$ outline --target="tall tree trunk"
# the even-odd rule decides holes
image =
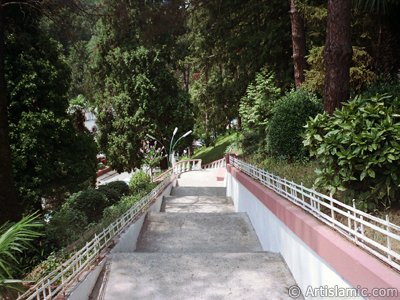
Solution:
[[[304,25],[304,21],[303,17],[298,11],[295,4],[295,0],[289,0],[290,8],[291,29],[292,39],[293,59],[294,69],[294,73],[295,85],[298,89],[305,79],[304,71],[306,64],[305,53],[306,55],[306,42]]]
[[[348,100],[350,92],[350,69],[352,56],[351,35],[351,0],[328,0],[327,34],[324,52],[325,69],[324,98],[324,108],[331,116],[336,108],[340,107],[342,102]]]
[[[17,194],[13,174],[9,135],[8,120],[7,105],[8,103],[5,76],[5,47],[4,26],[5,24],[2,3],[3,4],[2,0],[0,3],[0,208],[0,225],[6,221],[15,221],[19,219],[19,208]]]

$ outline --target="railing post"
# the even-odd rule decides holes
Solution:
[[[389,233],[390,231],[390,225],[389,216],[387,213],[385,217],[386,225],[386,229]],[[386,236],[387,240],[387,247],[390,252],[391,250],[391,241],[389,235]],[[388,255],[389,262],[390,261],[392,261],[392,257],[389,252]]]
[[[358,232],[358,225],[356,212],[356,208],[355,199],[353,199],[352,202],[353,208],[354,224],[354,228],[355,232]],[[355,234],[354,238],[357,243],[358,239],[356,235]]]

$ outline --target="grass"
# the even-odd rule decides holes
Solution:
[[[208,147],[203,147],[196,151],[195,152],[192,158],[197,159],[202,159],[202,164],[207,164],[214,161],[222,158],[225,154],[227,148],[236,140],[237,134],[238,133],[233,133],[229,135],[228,135],[218,138],[217,139],[214,144]]]

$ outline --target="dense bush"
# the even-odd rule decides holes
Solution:
[[[107,199],[105,195],[101,192],[95,189],[91,188],[86,190],[76,193],[70,196],[64,205],[73,209],[78,210],[84,213],[87,218],[89,223],[97,221],[102,215],[104,209],[107,205]]]
[[[130,191],[128,184],[123,181],[116,181],[103,185],[102,185],[98,187],[98,191],[102,192],[106,197],[107,201],[106,205],[109,206],[114,204],[120,200],[122,196],[129,195]]]
[[[107,199],[106,206],[108,206],[112,205],[116,203],[120,200],[121,196],[117,191],[111,188],[106,185],[100,185],[97,190],[100,192],[105,195],[106,199]]]
[[[360,208],[371,210],[379,206],[389,206],[399,193],[400,175],[400,109],[394,105],[395,101],[391,96],[377,96],[368,98],[357,97],[343,106],[341,110],[336,110],[331,119],[326,113],[317,115],[314,119],[308,122],[304,145],[310,150],[310,154],[318,158],[322,166],[318,171],[318,177],[315,184],[327,188],[331,191],[351,189],[358,194],[357,199],[362,201]]]
[[[86,216],[82,211],[68,207],[64,207],[55,213],[52,217],[49,224],[46,227],[46,237],[49,242],[53,245],[55,245],[59,248],[67,245],[78,239],[88,224],[88,221]]]
[[[305,149],[302,142],[302,135],[305,131],[304,127],[306,124],[309,117],[313,117],[322,111],[322,103],[314,94],[300,89],[301,90],[292,91],[286,94],[282,99],[274,108],[274,112],[270,122],[267,139],[269,152],[273,157],[294,160],[304,157],[305,153]]]
[[[387,94],[392,96],[392,98],[389,98],[386,102],[388,101],[396,107],[396,109],[400,109],[400,81],[398,80],[389,80],[382,78],[376,83],[376,84],[370,87],[362,93],[362,97],[364,98],[368,98],[373,97],[377,95]]]
[[[151,183],[151,179],[149,175],[147,174],[142,170],[138,170],[133,174],[131,179],[129,185],[131,192],[136,194],[137,193],[143,194],[143,192],[146,192]]]

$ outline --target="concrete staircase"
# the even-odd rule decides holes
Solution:
[[[135,253],[114,253],[110,260],[103,296],[98,298],[109,300],[129,299],[288,299],[288,288],[295,283],[287,267],[278,254],[263,252],[254,230],[246,214],[235,212],[230,198],[225,197],[225,189],[222,183],[212,179],[213,173],[209,171],[199,171],[182,174],[177,187],[172,190],[171,196],[165,197],[161,213],[148,213]]]

